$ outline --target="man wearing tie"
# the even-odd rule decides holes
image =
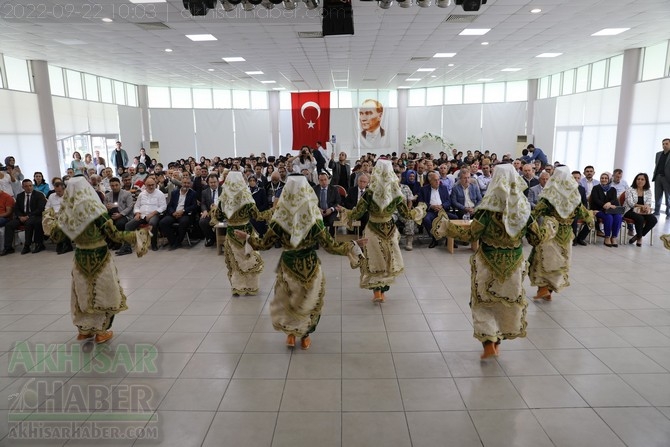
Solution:
[[[35,191],[32,181],[28,179],[24,179],[22,183],[23,192],[19,193],[16,199],[16,205],[14,213],[14,219],[7,223],[5,230],[4,245],[4,250],[0,253],[0,257],[14,252],[13,246],[13,240],[15,232],[20,226],[24,226],[25,230],[25,242],[24,247],[21,253],[26,254],[31,252],[31,243],[35,244],[32,253],[37,253],[45,249],[44,242],[44,234],[42,224],[42,214],[46,205],[46,197],[40,191]]]
[[[325,226],[327,227],[331,235],[334,236],[335,230],[333,225],[337,216],[337,207],[341,205],[341,200],[340,195],[336,187],[329,184],[329,176],[325,172],[319,173],[318,180],[319,184],[314,187]]]
[[[210,225],[210,212],[212,205],[217,203],[221,193],[221,188],[216,174],[210,174],[207,178],[207,188],[203,189],[200,202],[201,210],[199,225],[205,238],[205,246],[210,247],[214,245],[215,241],[215,236],[212,228]]]
[[[347,196],[344,202],[344,207],[348,209],[353,209],[356,205],[365,192],[367,188],[369,182],[369,178],[367,174],[360,174],[357,180],[357,184],[358,186],[351,188],[347,191]],[[360,230],[361,234],[365,228],[369,218],[369,213],[366,212],[360,219],[361,223]]]

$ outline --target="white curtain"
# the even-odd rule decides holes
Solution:
[[[407,118],[406,129],[408,136],[411,135],[420,136],[426,133],[442,136],[442,106],[431,106],[429,107],[408,107],[407,112]]]
[[[195,144],[195,134],[193,113],[193,109],[150,109],[151,140],[159,143],[160,161],[165,165],[171,161],[190,156],[197,156]]]
[[[556,98],[550,98],[536,101],[534,105],[533,132],[533,142],[544,151],[550,161],[558,160],[563,162],[563,160],[557,152],[554,145],[556,122]],[[516,156],[521,156],[520,149]]]
[[[232,110],[217,110],[195,109],[194,112],[195,116],[196,136],[195,134],[198,157],[203,156],[210,158],[217,155],[223,158],[234,157],[234,135]]]
[[[497,153],[498,157],[507,152],[516,152],[517,135],[524,135],[526,130],[526,114],[527,102],[517,102],[515,103],[499,103],[483,104],[482,123],[482,149]]]
[[[284,155],[292,151],[292,140],[293,136],[292,129],[292,110],[280,110],[279,121],[280,143],[279,153],[275,155]],[[332,121],[332,115],[335,110],[331,108],[331,123]],[[332,131],[332,124],[331,129]]]
[[[96,134],[119,134],[119,122],[117,105],[100,103],[74,99],[58,97],[53,97],[53,108],[56,127],[57,138],[59,139],[79,134],[93,133]]]
[[[0,160],[4,165],[4,157],[11,155],[15,157],[16,163],[21,169],[26,178],[31,178],[35,171],[43,172],[46,177],[48,172],[40,122],[37,95],[29,93],[5,90],[0,90],[0,143],[2,156]]]
[[[118,115],[120,140],[129,148],[141,147],[142,143],[142,124],[141,109],[137,107],[118,106]]]
[[[443,136],[449,142],[454,144],[455,148],[462,151],[473,150],[478,150],[482,148],[482,135],[481,122],[482,104],[468,104],[466,105],[458,105],[444,106],[443,113]]]
[[[238,156],[243,156],[252,153],[258,156],[261,152],[270,153],[272,145],[271,138],[270,118],[268,110],[234,110],[235,140],[235,145]]]

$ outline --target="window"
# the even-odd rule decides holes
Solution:
[[[353,108],[352,93],[351,91],[339,91],[339,108]]]
[[[610,58],[609,66],[608,87],[618,86],[621,85],[623,66],[623,55],[619,55],[612,58]]]
[[[114,89],[115,103],[121,105],[125,105],[126,103],[125,90],[124,83],[119,81],[114,80],[113,83]]]
[[[577,69],[576,77],[576,81],[575,92],[576,93],[584,92],[588,90],[589,66],[585,65]]]
[[[647,80],[660,78],[666,76],[666,69],[667,65],[666,61],[668,45],[668,40],[659,44],[645,48],[644,51],[643,61],[642,78],[643,81]]]
[[[287,91],[279,91],[280,109],[283,110],[288,110],[292,109],[291,93]],[[337,108],[337,101],[338,93],[338,91],[331,92],[331,108]]]
[[[233,108],[238,109],[250,109],[250,98],[249,91],[234,90],[232,91],[233,97]]]
[[[601,89],[605,87],[605,77],[607,69],[607,60],[603,60],[592,64],[591,77],[591,82],[590,89],[592,90]]]
[[[549,97],[549,78],[548,76],[540,79],[539,83],[538,92],[538,99],[544,99]]]
[[[389,92],[388,101],[387,107],[392,108],[397,108],[397,90],[393,90]]]
[[[416,89],[409,89],[409,95],[408,106],[426,106],[426,89],[422,88],[418,88]]]
[[[170,88],[170,93],[172,108],[192,108],[191,89],[189,88]]]
[[[561,78],[561,74],[559,73],[551,76],[550,92],[549,92],[551,97],[555,97],[560,95]]]
[[[67,69],[65,71],[66,75],[68,91],[68,97],[78,99],[83,99],[82,77],[80,72]]]
[[[31,92],[31,85],[27,61],[7,56],[4,56],[5,68],[8,87],[10,89],[22,91]]]
[[[575,69],[567,70],[563,73],[563,78],[561,94],[564,95],[568,95],[574,93],[574,87]]]
[[[527,101],[528,97],[528,81],[513,81],[511,82],[507,82],[506,89],[506,101],[509,102]]]
[[[54,66],[49,65],[48,70],[50,82],[51,91],[52,95],[61,96],[65,96],[64,80],[62,68]]]
[[[432,87],[426,89],[426,106],[443,105],[444,96],[443,87]]]
[[[339,101],[338,100],[338,92],[337,90],[335,91],[331,91],[330,96],[330,109],[334,109],[338,108]],[[285,108],[281,105],[282,98],[282,94],[286,93],[288,96],[289,105],[288,109],[292,109],[290,94],[289,92],[280,92],[280,108],[283,109]]]
[[[87,100],[94,101],[99,101],[98,84],[97,77],[93,75],[89,74],[84,74],[85,96]]]
[[[455,86],[446,86],[444,90],[445,95],[444,98],[444,104],[450,105],[453,104],[463,104],[463,85],[457,85]]]
[[[505,85],[504,81],[499,83],[490,83],[484,84],[484,102],[488,103],[501,102],[505,102]]]
[[[268,95],[266,91],[251,91],[251,108],[256,110],[263,109],[269,109],[268,102]]]
[[[113,103],[112,84],[110,79],[101,77],[100,76],[99,81],[100,93],[101,101],[108,103]]]
[[[194,108],[200,108],[211,109],[213,104],[212,99],[212,94],[211,89],[192,89],[193,99],[193,104]]]
[[[231,90],[219,90],[215,89],[213,92],[213,98],[214,108],[227,109],[231,109],[232,107]]]
[[[126,82],[125,87],[126,87],[126,91],[127,105],[130,106],[137,107],[138,105],[138,99],[137,86],[132,84],[127,84]]]
[[[149,107],[154,108],[170,108],[170,93],[169,88],[165,87],[148,87],[148,103]],[[101,82],[102,84],[102,77]]]

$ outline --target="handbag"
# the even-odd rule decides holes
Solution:
[[[616,207],[605,209],[603,210],[605,214],[616,214],[614,215],[620,214],[620,215],[624,214],[625,210],[625,207],[623,206],[616,206]]]

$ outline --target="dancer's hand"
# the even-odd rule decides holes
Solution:
[[[248,235],[246,232],[239,230],[235,230],[234,233],[237,238],[241,240],[245,240],[246,239]]]
[[[368,238],[363,238],[356,240],[356,242],[361,248],[366,246],[365,245],[367,244],[368,240]]]

